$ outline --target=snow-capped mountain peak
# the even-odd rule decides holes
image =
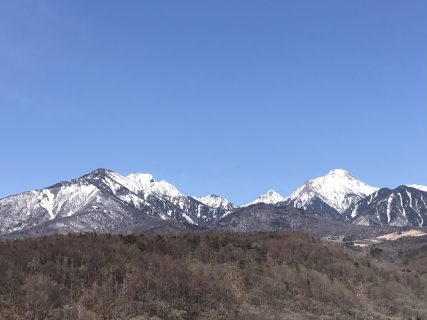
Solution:
[[[182,223],[186,226],[207,224],[237,207],[223,198],[213,196],[204,199],[209,205],[181,193],[176,187],[165,181],[156,181],[152,175],[147,173],[135,173],[125,176],[107,169],[97,169],[76,179],[61,182],[46,188],[23,193],[0,200],[0,234],[18,232],[32,228],[50,228],[67,231],[118,231],[131,226],[149,227],[151,222],[155,225],[165,220]],[[150,222],[145,226],[138,224],[146,220]]]
[[[214,227],[218,221],[239,211],[236,206],[223,197],[211,194],[206,196],[194,197],[184,195],[176,187],[165,181],[156,181],[152,175],[147,173],[133,173],[125,176],[107,169],[98,169],[75,179],[61,182],[45,188],[26,192],[8,197],[0,200],[0,234],[20,233],[39,234],[58,232],[124,232],[140,230],[155,230],[159,228],[182,228],[191,230],[197,225],[201,227]],[[378,190],[358,180],[345,170],[335,169],[323,176],[308,181],[286,199],[274,190],[270,190],[265,194],[259,196],[248,205],[259,203],[277,204],[277,209],[294,207],[303,209],[308,213],[336,220],[362,224],[404,226],[409,225],[419,227],[425,226],[427,222],[427,186],[417,185],[401,186],[393,190],[385,188]],[[259,209],[253,206],[250,211]]]
[[[213,208],[221,208],[227,210],[231,210],[236,208],[238,207],[229,201],[224,197],[212,194],[211,195],[201,196],[193,196],[193,198],[206,205]]]
[[[339,168],[337,169],[333,169],[329,171],[327,175],[346,176],[351,176],[351,174],[347,171],[343,169],[339,169]]]
[[[174,198],[178,198],[184,195],[174,186],[168,182],[163,180],[161,181],[156,181],[152,175],[147,173],[132,173],[125,177],[131,184],[130,188],[135,192],[139,192],[142,191],[147,196],[152,193],[155,193],[159,195]]]
[[[330,171],[325,175],[308,181],[294,192],[287,200],[295,202],[295,206],[303,208],[313,201],[314,198],[318,198],[340,213],[342,213],[351,205],[370,194],[378,190],[378,188],[370,186],[355,178],[348,172],[342,169],[335,169]]]
[[[270,189],[272,190],[268,190],[265,194],[260,195],[253,201],[245,205],[247,206],[258,203],[275,204],[284,201],[285,199],[284,197],[274,190]]]

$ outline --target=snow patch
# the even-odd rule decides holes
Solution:
[[[39,193],[40,206],[45,209],[48,213],[51,220],[55,218],[54,209],[53,211],[54,201],[55,195],[48,189],[43,189],[45,190],[42,190],[40,194]]]
[[[387,207],[386,211],[387,217],[387,222],[389,223],[391,219],[392,204],[395,198],[394,195],[392,195],[388,197],[387,202]]]

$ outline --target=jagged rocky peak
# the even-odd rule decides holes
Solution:
[[[203,225],[209,223],[236,207],[225,199],[218,197],[219,207],[212,207],[190,197],[184,195],[175,187],[166,181],[156,181],[152,175],[147,173],[135,173],[125,176],[111,170],[101,168],[90,172],[76,179],[61,182],[47,188],[27,192],[0,200],[0,234],[15,232],[24,232],[30,228],[53,228],[59,232],[62,230],[85,231],[108,230],[108,232],[114,232],[148,219],[152,222],[165,220],[178,222],[184,225]]]
[[[153,226],[168,226],[171,221],[186,228],[203,227],[215,227],[218,220],[231,219],[235,212],[259,210],[259,214],[252,227],[262,230],[264,222],[258,219],[268,211],[292,212],[296,219],[301,211],[294,208],[302,208],[305,212],[330,219],[377,226],[406,226],[425,227],[427,223],[427,197],[426,186],[417,185],[401,186],[393,190],[384,188],[379,190],[358,180],[345,170],[339,169],[332,170],[325,175],[308,181],[286,199],[276,191],[270,190],[247,205],[258,204],[254,206],[240,208],[221,196],[213,194],[191,197],[183,194],[174,186],[165,180],[157,181],[150,173],[134,173],[124,176],[109,169],[99,168],[73,180],[63,181],[49,187],[0,199],[0,234],[33,232],[36,227],[39,235],[45,232],[87,232],[91,231],[116,232],[130,231],[135,226],[146,228]]]
[[[229,201],[224,197],[213,194],[209,194],[211,195],[201,196],[193,196],[193,198],[206,205],[213,208],[221,208],[227,210],[232,210],[238,207],[236,205]]]
[[[284,201],[285,199],[283,196],[274,190],[270,189],[264,194],[260,195],[253,201],[247,204],[246,206],[258,203],[275,204]]]
[[[112,173],[113,171],[109,169],[105,168],[98,168],[88,173],[91,175],[101,175],[109,173]]]
[[[136,191],[141,191],[147,194],[155,193],[163,196],[175,198],[179,198],[184,195],[174,186],[165,180],[157,181],[155,179],[151,174],[147,173],[132,173],[125,177],[130,181],[132,185],[132,189]]]
[[[330,171],[325,175],[308,181],[294,192],[287,200],[295,205],[293,206],[305,208],[310,205],[314,199],[319,199],[340,213],[343,213],[347,208],[368,195],[378,190],[378,188],[370,186],[352,176],[350,173],[342,169],[335,169]]]
[[[76,179],[75,179],[68,181],[64,181],[60,183],[71,183],[77,181],[84,181],[101,180],[105,178],[109,174],[113,172],[111,170],[103,168],[98,168]]]
[[[422,227],[427,225],[427,192],[414,188],[402,185],[392,190],[387,188],[383,188],[363,199],[347,210],[346,214],[352,218],[354,224],[377,226],[407,226]]]

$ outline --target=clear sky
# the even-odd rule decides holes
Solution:
[[[375,0],[211,1],[61,1],[6,0],[0,2],[0,151],[0,197],[48,185],[79,176],[98,167],[110,168],[123,174],[134,172],[150,172],[158,179],[166,179],[187,194],[220,193],[236,203],[245,203],[272,187],[285,196],[306,180],[324,174],[332,168],[343,168],[370,185],[394,187],[408,183],[427,184],[427,0]]]

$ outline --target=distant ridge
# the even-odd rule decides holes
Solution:
[[[284,224],[278,224],[278,228],[294,228],[296,219],[295,214],[307,214],[324,219],[374,227],[393,226],[402,227],[407,226],[422,227],[427,225],[427,196],[426,187],[420,185],[402,186],[393,190],[373,187],[355,178],[345,170],[339,169],[332,170],[325,175],[308,181],[286,198],[274,190],[270,190],[245,206],[239,207],[222,196],[212,194],[204,196],[189,196],[182,193],[175,186],[164,180],[158,182],[150,173],[134,173],[124,176],[111,170],[101,168],[84,175],[79,178],[61,182],[46,188],[30,191],[0,199],[0,234],[31,234],[36,235],[54,233],[83,232],[104,232],[115,233],[163,231],[169,232],[190,230],[204,228],[226,228],[224,221],[247,221],[245,214],[251,212],[258,220],[251,220],[251,230],[264,230],[267,225],[274,226],[275,222],[268,219],[279,219],[281,213],[292,212],[293,218]],[[278,215],[267,215],[271,210],[261,204],[282,208]],[[243,220],[233,218],[237,213]],[[319,224],[321,220],[312,220]],[[292,211],[291,207],[299,210]]]

